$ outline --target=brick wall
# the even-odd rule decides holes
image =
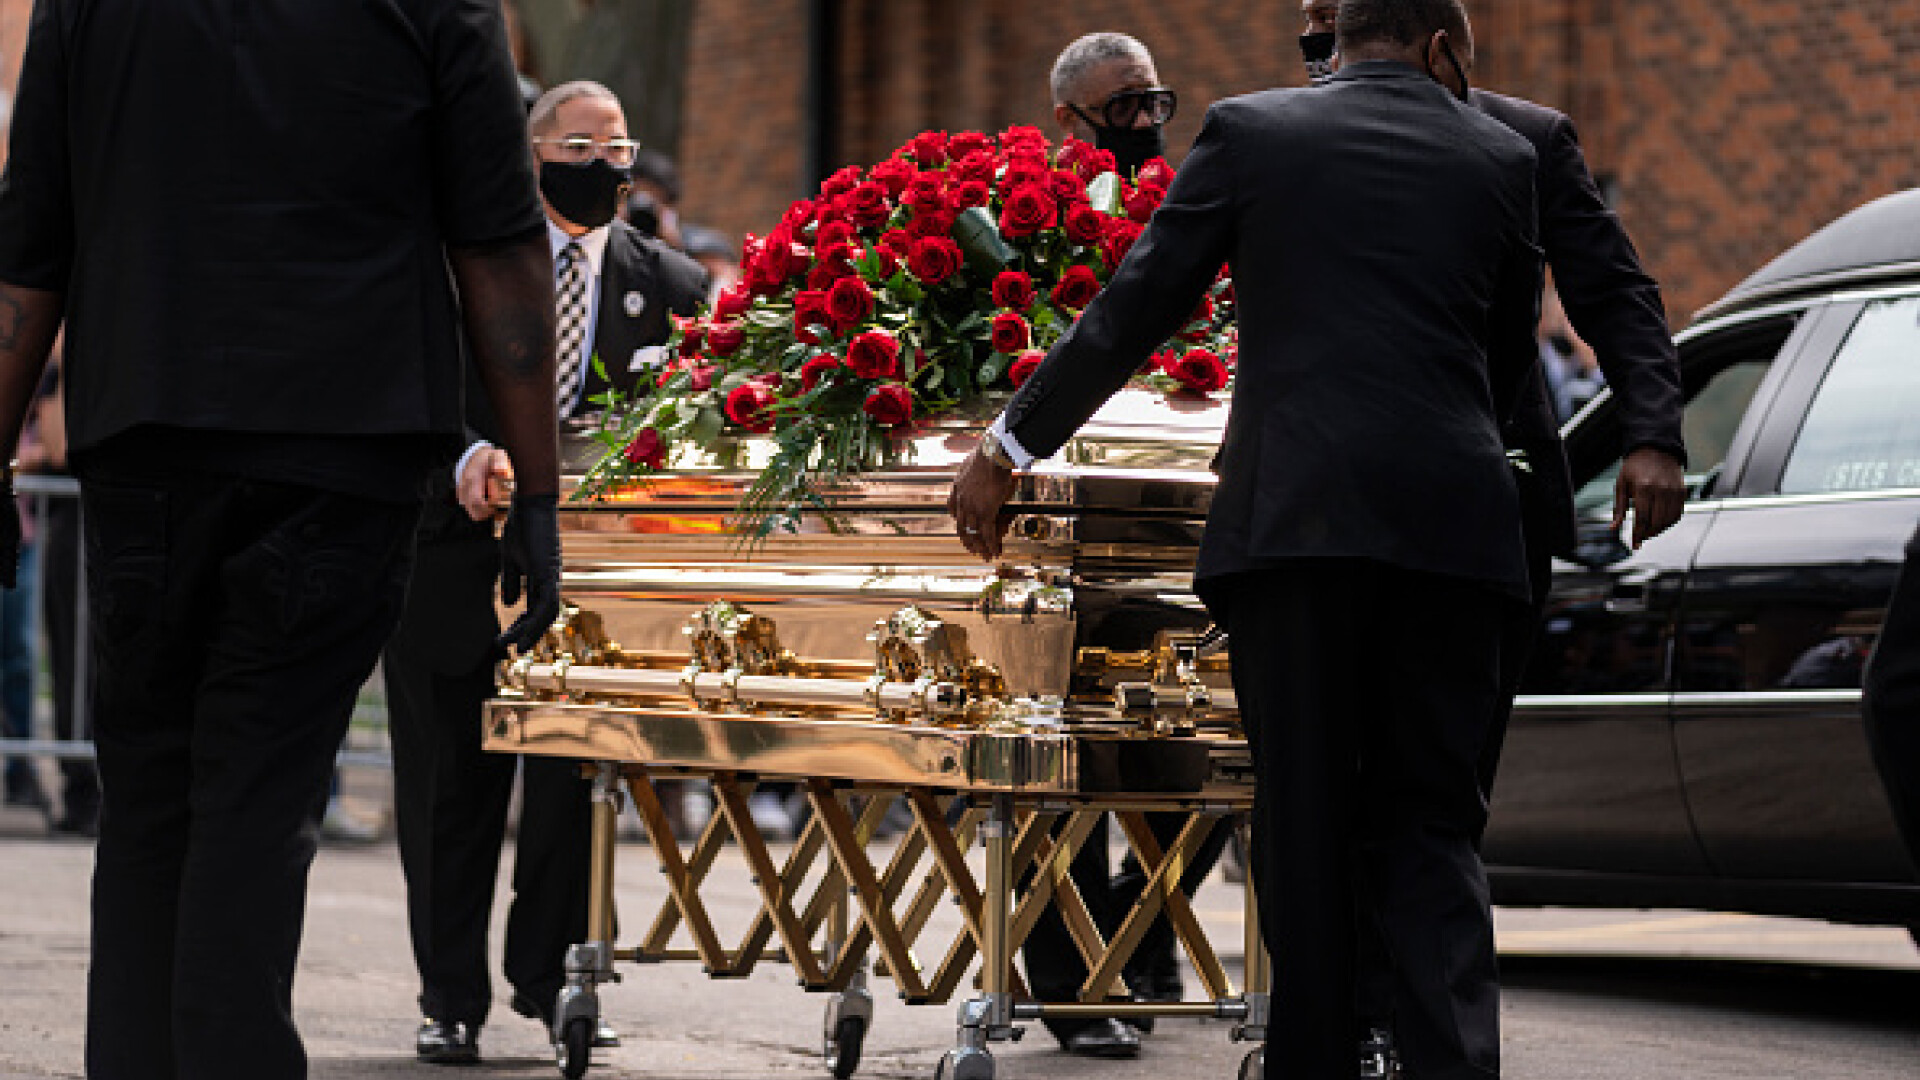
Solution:
[[[1682,319],[1816,226],[1880,194],[1920,184],[1920,0],[1470,0],[1481,45],[1478,83],[1560,107],[1575,117],[1595,171],[1615,181],[1621,213]],[[1296,3],[1246,0],[974,0],[840,0],[841,62],[834,131],[840,163],[872,163],[920,128],[999,128],[1014,122],[1051,126],[1045,75],[1058,49],[1082,32],[1114,28],[1134,34],[1154,49],[1163,79],[1183,95],[1168,143],[1187,146],[1208,101],[1226,95],[1299,82]],[[764,230],[798,190],[806,63],[803,3],[756,0],[703,0],[698,9],[685,164],[693,189],[689,213],[734,231]]]
[[[1680,317],[1706,303],[1808,231],[1875,196],[1920,184],[1920,0],[1471,0],[1481,49],[1478,83],[1563,108],[1578,123],[1595,171],[1615,181],[1623,217]],[[1016,122],[1052,129],[1045,75],[1061,46],[1095,28],[1132,32],[1154,49],[1163,80],[1180,90],[1183,103],[1168,135],[1173,148],[1190,144],[1207,101],[1301,79],[1294,0],[837,0],[839,65],[832,129],[836,163],[872,163],[922,128],[995,130]],[[688,184],[687,216],[734,232],[766,231],[791,199],[806,190],[807,4],[797,0],[700,0],[691,37],[685,130],[678,151]],[[0,86],[14,83],[30,0],[0,0]]]

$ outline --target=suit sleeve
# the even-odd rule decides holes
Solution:
[[[1681,420],[1684,403],[1677,352],[1670,333],[1659,288],[1644,269],[1620,221],[1604,201],[1586,163],[1572,122],[1562,115],[1549,134],[1542,163],[1541,238],[1564,307],[1575,331],[1594,349],[1608,383],[1621,404],[1626,450],[1649,446],[1667,451],[1685,462]]]
[[[1223,108],[1210,109],[1202,129],[1166,197],[1109,283],[1030,377],[1007,408],[1003,423],[1022,447],[1036,458],[1051,457],[1190,315],[1231,251],[1235,218],[1231,153]]]
[[[1519,409],[1533,407],[1539,400],[1538,384],[1534,381],[1539,360],[1536,330],[1543,279],[1543,258],[1538,242],[1538,217],[1533,162],[1528,160],[1525,177],[1517,184],[1519,213],[1513,224],[1489,319],[1488,361],[1490,386],[1497,419],[1504,426]]]

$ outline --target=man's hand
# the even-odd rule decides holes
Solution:
[[[1686,498],[1684,471],[1680,462],[1666,451],[1651,447],[1639,447],[1624,459],[1617,481],[1613,529],[1618,532],[1630,508],[1634,515],[1634,527],[1629,546],[1636,550],[1647,540],[1665,531],[1681,518]]]
[[[1001,512],[1014,491],[1016,479],[1012,471],[990,460],[983,453],[975,452],[964,461],[950,490],[946,508],[954,518],[961,541],[968,551],[989,562],[999,557],[1004,536],[1012,517]],[[982,439],[992,438],[992,434],[983,434]]]
[[[503,602],[510,607],[518,602],[524,588],[528,607],[496,641],[496,650],[506,656],[510,646],[523,653],[532,648],[553,624],[560,611],[559,587],[561,571],[561,556],[557,519],[557,496],[551,493],[540,495],[519,494],[514,497],[502,535],[502,563],[501,590]]]
[[[473,521],[489,521],[498,515],[497,507],[511,489],[513,474],[511,460],[503,449],[489,446],[475,451],[469,458],[463,472],[457,479],[456,493],[458,500]]]

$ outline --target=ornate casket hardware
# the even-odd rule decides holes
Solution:
[[[1147,673],[1147,678],[1116,681],[1113,685],[1113,705],[1124,715],[1136,720],[1145,732],[1156,735],[1183,736],[1195,734],[1198,720],[1214,708],[1214,693],[1201,678],[1202,672],[1223,673],[1228,669],[1223,653],[1227,635],[1215,626],[1202,631],[1160,631],[1153,651],[1136,653],[1111,653],[1106,650],[1084,649],[1077,658],[1076,675],[1103,678],[1114,672]]]

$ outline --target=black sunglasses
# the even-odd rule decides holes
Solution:
[[[1113,128],[1133,128],[1144,111],[1153,126],[1162,126],[1170,121],[1177,108],[1177,95],[1173,90],[1165,88],[1149,88],[1119,91],[1107,98],[1100,108],[1101,118],[1105,123],[1097,122],[1077,105],[1068,106],[1089,125]]]

